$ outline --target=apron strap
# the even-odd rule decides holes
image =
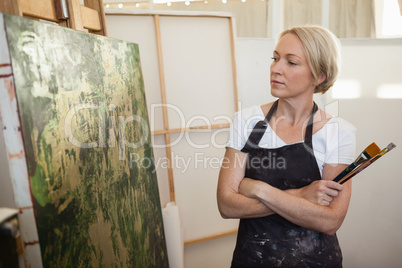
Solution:
[[[273,115],[276,111],[278,106],[278,103],[279,99],[275,101],[271,107],[265,119],[263,120],[267,123],[269,122]]]
[[[251,149],[260,147],[258,145],[265,132],[266,128],[267,130],[268,123],[275,112],[277,108],[278,104],[278,100],[276,100],[273,104],[264,120],[257,122],[246,142],[245,146],[243,147],[241,151],[248,153]]]
[[[266,129],[268,125],[269,124],[264,121],[259,121],[255,126],[252,131],[249,137],[241,151],[246,153],[250,152],[251,149],[255,149],[259,147],[258,144],[264,134]]]
[[[246,142],[245,146],[240,151],[248,153],[252,149],[259,148],[258,144],[262,138],[267,128],[269,122],[273,115],[276,111],[278,106],[278,99],[273,104],[264,120],[257,122]],[[314,101],[313,110],[308,123],[306,130],[304,142],[309,148],[313,149],[312,142],[312,138],[313,122],[314,116],[318,109],[318,107]]]
[[[315,113],[318,111],[318,107],[314,101],[314,103],[313,110],[308,123],[305,134],[304,143],[311,149],[313,149],[312,140],[313,125],[314,117]]]

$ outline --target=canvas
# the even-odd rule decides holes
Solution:
[[[3,56],[9,52],[11,72],[0,81],[1,113],[17,205],[20,209],[21,230],[29,264],[36,266],[38,261],[36,254],[40,250],[40,261],[44,267],[168,267],[167,254],[157,182],[151,141],[138,45],[131,43],[76,31],[15,16],[3,14],[0,22],[3,29],[1,48]],[[19,151],[18,135],[22,135],[23,148]],[[8,68],[4,62],[0,62],[3,68]],[[24,178],[24,167],[27,172]]]

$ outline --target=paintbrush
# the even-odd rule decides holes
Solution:
[[[339,181],[340,185],[344,183],[359,173],[365,169],[381,157],[397,146],[395,144],[391,142],[387,147],[382,150],[376,155],[367,161],[356,168]]]
[[[338,182],[343,178],[350,172],[356,168],[358,166],[365,162],[379,153],[381,149],[374,142],[367,146],[362,152],[356,159],[356,160],[343,170],[337,177],[333,179],[333,181]]]

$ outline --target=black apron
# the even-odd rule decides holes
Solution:
[[[342,267],[342,255],[336,235],[331,236],[295,225],[277,214],[264,217],[248,219],[240,219],[236,246],[233,254],[232,267],[286,267]],[[282,190],[300,188],[322,178],[313,152],[312,140],[313,118],[315,113],[318,109],[315,103],[306,131],[304,142],[288,145],[274,149],[268,149],[257,147],[264,134],[270,120],[277,108],[278,100],[273,105],[264,121],[259,121],[251,133],[242,151],[248,153],[248,157],[245,177],[263,181]]]

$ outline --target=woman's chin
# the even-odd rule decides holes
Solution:
[[[271,88],[271,95],[274,97],[278,98],[282,98],[286,97],[286,93],[283,89]]]

